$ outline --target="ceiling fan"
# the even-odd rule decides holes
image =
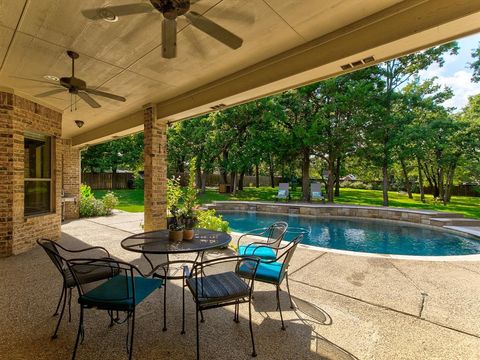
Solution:
[[[191,25],[233,49],[237,49],[242,45],[243,40],[231,32],[200,14],[190,10],[190,5],[200,0],[150,0],[150,4],[146,3],[138,3],[82,10],[82,15],[91,20],[104,20],[113,22],[119,17],[136,14],[149,13],[156,10],[163,14],[162,31],[162,56],[165,58],[176,58],[176,53],[177,17],[184,15]]]
[[[65,91],[65,87],[72,96],[71,111],[75,102],[73,97],[77,95],[89,105],[93,108],[99,108],[102,106],[88,94],[90,94],[108,98],[113,100],[125,102],[127,100],[124,97],[101,91],[95,89],[89,88],[84,80],[75,77],[75,59],[79,59],[79,54],[70,50],[66,53],[72,60],[72,73],[70,77],[64,77],[60,78],[58,84],[48,82],[50,84],[59,87],[59,88],[35,95],[37,97],[45,97],[57,94]]]

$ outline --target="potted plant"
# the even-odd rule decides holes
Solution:
[[[182,196],[182,192],[178,178],[173,177],[173,178],[167,180],[167,208],[169,215],[169,219],[167,220],[167,224],[169,231],[169,239],[173,241],[181,241],[183,238],[183,225],[181,219],[182,214],[179,205],[180,200]]]
[[[184,227],[183,234],[183,240],[192,240],[194,236],[194,228],[197,222],[194,210],[197,203],[197,191],[195,187],[195,164],[196,160],[194,158],[190,165],[189,171],[189,175],[188,184],[185,192],[182,212],[183,214],[183,223]]]

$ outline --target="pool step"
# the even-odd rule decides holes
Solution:
[[[438,212],[433,215],[435,219],[436,218],[451,218],[449,219],[456,218],[463,218],[464,216],[464,215],[459,213],[443,212]]]
[[[480,220],[465,218],[431,218],[430,221],[431,225],[438,226],[480,226]]]

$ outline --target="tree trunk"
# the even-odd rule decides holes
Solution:
[[[204,194],[206,191],[206,186],[207,174],[204,170],[201,176],[201,187],[200,194]]]
[[[231,173],[232,181],[232,185],[231,183],[232,189],[232,195],[234,196],[236,195],[237,185],[237,172],[233,172]]]
[[[452,165],[447,171],[446,182],[444,190],[444,194],[443,201],[444,205],[446,205],[450,202],[451,198],[451,189],[453,184],[453,180],[455,171],[456,165]]]
[[[235,180],[236,172],[232,171],[230,174],[230,183],[232,191],[236,188],[235,185]]]
[[[274,188],[275,186],[274,170],[273,161],[272,157],[270,157],[269,162],[269,171],[271,183],[271,187]]]
[[[418,176],[419,188],[420,194],[420,198],[423,203],[425,203],[425,195],[424,190],[423,177],[420,159],[418,158],[417,158]]]
[[[201,189],[202,173],[200,165],[200,161],[197,160],[196,162],[195,169],[195,184],[197,189]]]
[[[382,175],[383,179],[382,180],[383,184],[382,189],[383,187],[383,206],[389,206],[388,201],[388,192],[389,188],[388,173],[388,164],[385,158],[382,168]]]
[[[339,157],[336,162],[335,179],[335,188],[334,195],[335,197],[339,197],[340,195],[340,174],[341,162],[341,158]]]
[[[259,188],[260,184],[259,183],[259,166],[257,163],[255,166],[255,174],[256,188]]]
[[[245,171],[242,171],[240,174],[238,185],[238,189],[239,191],[243,191],[244,183],[244,179]]]
[[[228,176],[226,169],[222,166],[220,170],[222,177],[222,179],[224,184],[228,184],[227,176]],[[224,164],[227,163],[228,159],[228,153],[225,151],[223,151],[222,156],[223,156],[223,160]]]
[[[115,190],[116,188],[116,178],[117,170],[116,168],[112,168],[112,181],[111,188],[112,186],[111,190]]]
[[[309,195],[310,181],[309,175],[310,169],[310,149],[307,148],[303,150],[302,169],[302,200],[304,201],[308,201],[310,197]]]
[[[438,189],[439,187],[438,196],[441,199],[445,198],[444,197],[444,178],[444,173],[443,168],[440,168],[438,172]]]
[[[404,177],[405,185],[408,196],[409,199],[413,199],[413,197],[411,189],[411,184],[408,177],[408,173],[406,165],[404,159],[400,159],[401,166],[402,168],[402,172]]]
[[[327,202],[329,203],[333,203],[334,201],[334,196],[335,176],[335,161],[329,154],[328,164],[328,168],[327,189]]]

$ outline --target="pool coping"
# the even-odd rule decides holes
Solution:
[[[242,201],[219,201],[207,205],[207,208],[222,211],[238,211],[273,214],[292,215],[319,218],[323,217],[336,218],[362,218],[372,220],[400,223],[407,223],[413,225],[429,228],[435,228],[469,237],[480,241],[480,226],[473,229],[468,229],[468,226],[455,226],[447,225],[441,226],[436,222],[432,222],[428,219],[437,219],[453,214],[452,218],[462,220],[468,219],[459,214],[444,212],[443,213],[431,210],[420,210],[396,208],[386,208],[370,206],[334,204],[312,204],[290,203],[254,202]],[[359,252],[344,250],[333,249],[309,245],[299,244],[299,247],[321,252],[327,252],[353,256],[372,257],[405,260],[434,261],[480,261],[480,254],[440,256],[429,256],[386,254]],[[308,211],[289,212],[290,207],[298,209],[308,209]],[[280,204],[279,209],[284,211],[266,211]],[[385,214],[390,215],[395,214],[393,219],[382,215]],[[239,236],[243,233],[233,232],[235,235]],[[337,209],[336,214],[330,210]],[[372,213],[375,216],[367,216]],[[262,238],[252,236],[252,238]]]

